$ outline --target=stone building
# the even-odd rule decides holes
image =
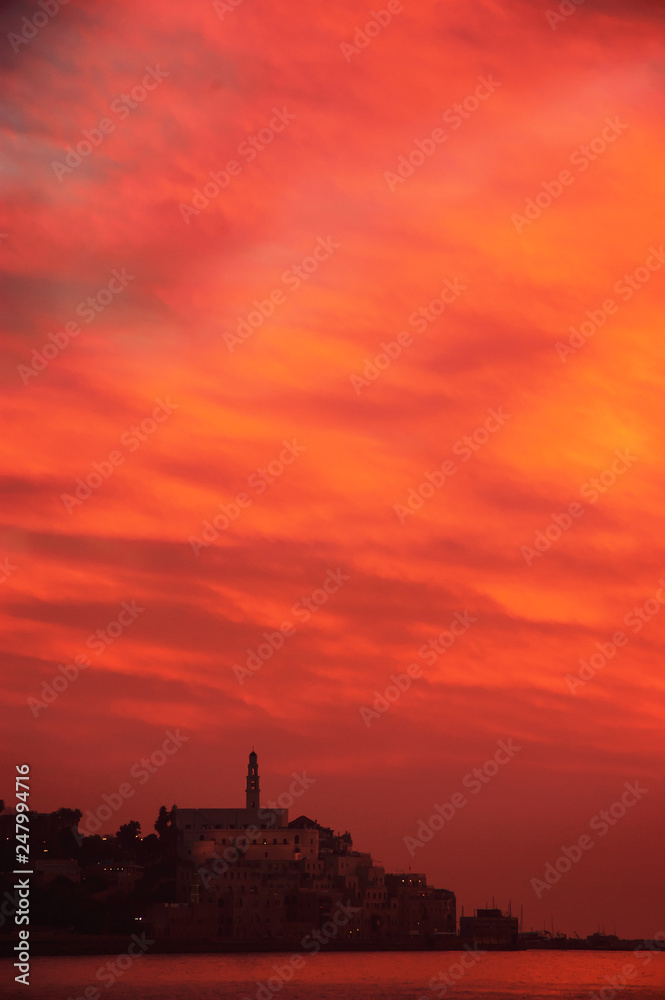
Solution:
[[[354,851],[350,833],[338,834],[303,815],[289,823],[288,809],[261,809],[257,755],[253,750],[249,757],[245,808],[178,809],[176,816],[178,853],[175,903],[155,905],[146,916],[157,938],[226,942],[258,942],[308,947],[302,943],[321,935],[330,947],[405,939],[455,931],[455,894],[427,886],[425,876],[387,875],[383,867],[374,863],[370,854]]]

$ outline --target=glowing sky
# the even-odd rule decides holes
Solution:
[[[183,4],[172,0],[86,4],[70,1],[38,31],[21,20],[40,9],[29,3],[5,4],[2,23],[3,90],[9,115],[4,135],[3,301],[4,520],[3,703],[7,744],[3,786],[8,790],[15,760],[32,762],[35,807],[95,809],[176,726],[190,738],[104,827],[139,818],[148,833],[160,805],[241,805],[248,750],[258,749],[264,799],[277,796],[303,768],[317,780],[291,809],[353,834],[356,844],[393,870],[411,867],[457,893],[459,908],[524,902],[526,924],[590,933],[600,923],[635,938],[663,930],[663,753],[662,604],[663,392],[663,16],[652,3],[593,0],[556,19],[543,2],[406,0],[385,26],[369,26],[372,7],[349,0]],[[403,840],[509,739],[522,749],[412,858]],[[539,900],[531,882],[636,780],[649,791]],[[390,709],[369,719],[361,714],[411,662],[423,669]],[[91,661],[48,707],[29,706],[78,653]],[[248,677],[246,658],[284,623],[281,647]],[[418,651],[455,622],[468,621],[446,653],[425,658]],[[628,638],[605,663],[597,647],[620,630]],[[599,667],[584,685],[570,682],[594,653]],[[94,635],[120,619],[111,644]],[[652,600],[642,619],[625,617]]]

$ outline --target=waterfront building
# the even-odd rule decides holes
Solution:
[[[350,833],[339,834],[304,815],[290,822],[287,808],[261,808],[258,762],[255,751],[249,755],[245,808],[186,808],[176,810],[177,846],[176,901],[153,906],[146,916],[157,937],[231,942],[296,943],[321,928],[331,946],[409,940],[429,941],[436,935],[456,932],[455,893],[427,885],[425,875],[390,875],[366,853],[355,851]]]
[[[467,943],[474,942],[480,947],[489,947],[511,948],[516,946],[518,938],[518,918],[510,915],[506,915],[498,908],[491,909],[476,909],[473,917],[464,916],[460,918],[459,934],[462,941]]]

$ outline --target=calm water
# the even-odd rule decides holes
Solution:
[[[0,997],[30,997],[34,1000],[75,1000],[83,997],[86,986],[99,986],[99,996],[120,1000],[245,1000],[365,1000],[449,1000],[590,1000],[590,995],[604,989],[601,1000],[612,1000],[612,988],[605,976],[617,977],[626,963],[634,964],[636,975],[615,993],[622,1000],[665,1000],[665,954],[655,954],[649,965],[629,952],[542,952],[493,953],[483,956],[452,986],[439,979],[432,990],[427,983],[452,968],[453,977],[460,975],[459,952],[415,953],[350,953],[305,955],[300,969],[288,968],[290,955],[204,955],[170,956],[145,954],[137,959],[113,981],[105,966],[114,956],[33,959],[30,989],[15,985],[10,961],[0,961]],[[274,967],[294,973],[287,982]],[[100,968],[106,981],[95,977]]]

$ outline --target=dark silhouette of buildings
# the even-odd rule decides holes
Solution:
[[[473,917],[461,916],[460,921],[459,935],[462,942],[467,943],[475,942],[479,947],[498,948],[515,948],[518,940],[518,919],[509,915],[504,915],[501,909],[476,909]]]
[[[145,917],[157,939],[292,943],[322,927],[335,926],[334,943],[342,946],[404,940],[424,943],[439,935],[456,933],[456,905],[454,892],[429,886],[423,874],[389,874],[366,853],[354,850],[350,833],[340,834],[303,815],[289,822],[287,809],[261,809],[257,755],[253,751],[249,756],[245,808],[178,809],[176,814],[177,842],[176,900],[150,908]]]

